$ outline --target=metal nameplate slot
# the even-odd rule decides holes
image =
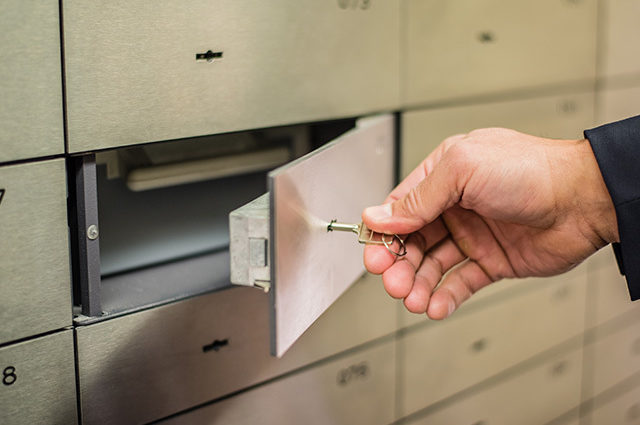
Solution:
[[[230,241],[231,281],[235,284],[259,287],[271,293],[271,353],[280,357],[326,309],[364,272],[361,247],[353,236],[342,232],[328,232],[331,221],[337,216],[348,222],[359,222],[363,208],[382,202],[392,188],[394,181],[394,118],[388,114],[359,120],[356,127],[330,143],[303,157],[269,173],[269,193],[230,213]]]

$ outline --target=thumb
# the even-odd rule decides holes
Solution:
[[[392,202],[367,208],[363,212],[362,217],[365,224],[374,231],[390,234],[408,234],[416,231],[435,220],[447,209],[451,207],[459,201],[464,187],[464,181],[461,177],[460,168],[452,167],[449,161],[443,160],[438,163],[431,173],[424,178],[419,184],[412,188],[402,197]]]

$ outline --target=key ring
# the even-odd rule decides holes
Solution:
[[[401,238],[396,234],[391,235],[381,234],[381,239],[386,249],[391,253],[397,257],[402,257],[406,255],[407,251],[406,246],[402,238]],[[392,249],[393,239],[397,239],[400,245],[400,249],[397,252]],[[387,241],[384,236],[392,236],[391,240]]]

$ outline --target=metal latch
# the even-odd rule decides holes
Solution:
[[[270,231],[269,200],[269,192],[245,205],[229,213],[230,237],[230,279],[232,284],[258,287],[268,292],[270,288],[270,262],[269,237]]]

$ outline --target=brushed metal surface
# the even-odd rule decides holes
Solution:
[[[64,153],[62,98],[62,75],[60,55],[59,5],[57,0],[7,0],[0,5],[0,95],[0,162],[49,155]]]
[[[640,310],[636,308],[635,314],[635,321],[610,334],[603,334],[603,332],[597,332],[598,340],[586,348],[590,351],[590,358],[592,362],[589,368],[591,383],[589,395],[593,396],[598,394],[640,371],[640,337],[638,333],[638,324],[640,320]]]
[[[0,188],[5,190],[0,202],[0,284],[0,343],[25,337],[71,325],[71,287],[69,265],[65,162],[61,159],[50,161],[0,167]]]
[[[270,286],[270,268],[271,260],[269,256],[270,222],[270,195],[266,193],[245,205],[229,213],[229,226],[230,276],[231,283],[238,285],[253,286],[260,286],[267,290]]]
[[[359,281],[325,313],[281,360],[269,354],[269,296],[258,289],[239,287],[200,296],[95,324],[77,328],[79,381],[83,424],[97,424],[145,423],[233,392],[335,353],[393,332],[396,328],[396,304],[384,291],[379,277],[367,276]],[[204,346],[216,342],[229,341],[217,350],[202,351]]]
[[[572,352],[556,355],[552,360],[512,376],[505,380],[480,392],[464,398],[431,414],[410,422],[406,425],[448,424],[535,425],[545,424],[579,405],[580,397],[582,366],[582,350],[576,350]]]
[[[602,27],[603,31],[602,40],[602,64],[601,73],[607,78],[640,73],[640,58],[636,41],[640,36],[640,29],[637,23],[637,17],[640,13],[640,0],[607,0],[603,2]]]
[[[359,120],[356,128],[310,154],[269,173],[269,188],[271,195],[271,294],[273,302],[272,311],[272,353],[280,357],[324,311],[364,272],[362,247],[354,234],[341,232],[327,232],[327,226],[333,218],[348,223],[360,223],[362,211],[365,207],[381,203],[392,189],[394,181],[394,118],[390,114]]]
[[[640,112],[640,77],[634,87],[612,88],[603,90],[598,93],[598,113],[596,121],[598,125],[605,124],[626,118],[638,115]]]
[[[4,425],[28,425],[37,424],[68,425],[77,424],[77,413],[73,337],[71,329],[57,333],[0,348],[0,380],[0,422]]]
[[[342,424],[387,425],[393,421],[395,393],[394,373],[395,349],[393,341],[317,367],[237,396],[159,423],[167,425],[210,424],[241,425],[250,424],[297,425],[301,424],[312,425]]]
[[[396,107],[399,101],[399,81],[400,5],[398,1],[372,1],[369,8],[344,9],[334,0],[234,0],[148,3],[144,0],[100,2],[63,1],[66,88],[70,151],[74,152],[244,129],[364,114]],[[223,52],[223,58],[212,62],[195,60],[195,55],[210,50]]]
[[[400,340],[401,361],[403,365],[401,391],[403,398],[400,408],[403,415],[409,414],[458,392],[528,358],[544,351],[582,332],[584,327],[587,275],[584,270],[575,270],[555,280],[530,279],[529,285],[539,285],[537,290],[518,295],[500,303],[494,303],[482,310],[441,322],[434,322],[415,332],[408,334]]]
[[[638,401],[640,398],[640,387],[636,387],[612,400],[604,396],[602,401],[596,399],[593,409],[588,416],[588,424],[596,425],[619,424],[637,424],[640,420],[640,405]]]
[[[402,128],[403,139],[401,165],[402,175],[407,175],[432,151],[446,138],[455,134],[467,133],[476,128],[491,127],[504,127],[543,137],[556,138],[581,138],[583,130],[594,125],[594,93],[585,92],[572,94],[548,96],[510,101],[493,102],[481,104],[419,110],[403,113]]]
[[[406,56],[403,74],[403,103],[412,104],[555,84],[571,82],[589,82],[595,78],[596,24],[596,0],[570,1],[547,0],[531,2],[525,0],[506,2],[499,0],[464,0],[456,1],[432,0],[404,0],[406,22]]]

